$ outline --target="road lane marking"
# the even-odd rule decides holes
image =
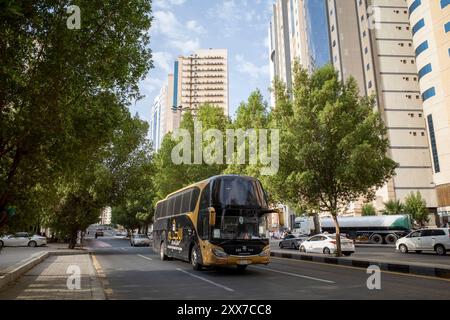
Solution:
[[[146,259],[150,261],[153,261],[153,259],[139,254],[137,256],[141,257],[142,258]]]
[[[176,269],[176,270],[184,273],[190,276],[206,282],[223,289],[230,292],[234,292],[234,290],[230,288],[223,285],[219,284],[207,279],[197,275],[191,273],[179,268]]]
[[[296,277],[301,278],[317,281],[322,282],[333,284],[335,283],[334,281],[317,278],[288,272],[277,270],[265,267],[260,267],[254,266],[252,267],[257,269],[271,271],[273,272],[282,274]]]
[[[332,267],[338,267],[343,268],[363,271],[367,268],[351,266],[343,265],[333,264],[318,262],[304,260],[288,259],[275,257],[271,257],[271,259],[284,261],[304,263],[315,264]],[[381,270],[382,273],[412,277],[431,280],[438,280],[443,281],[450,282],[450,279],[443,278],[430,276],[413,274],[397,272],[393,271]]]
[[[113,294],[113,290],[111,288],[107,288],[108,285],[109,287],[109,281],[108,281],[104,272],[98,260],[95,255],[91,253],[92,262],[95,270],[102,286],[105,296],[106,299],[108,299],[108,295],[109,296]]]

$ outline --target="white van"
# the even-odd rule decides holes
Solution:
[[[407,253],[410,251],[414,251],[420,253],[423,251],[435,251],[439,255],[445,255],[450,249],[450,229],[446,228],[432,228],[428,229],[423,229],[414,231],[406,236],[396,241],[396,249],[403,253]]]

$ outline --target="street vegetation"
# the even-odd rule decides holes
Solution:
[[[289,204],[303,213],[330,212],[340,233],[336,217],[348,203],[362,198],[373,199],[376,190],[394,176],[397,164],[387,156],[388,145],[385,126],[376,109],[374,99],[360,96],[355,79],[351,78],[343,82],[330,64],[309,75],[297,62],[294,72],[293,90],[289,93],[282,82],[272,84],[277,104],[270,110],[260,91],[256,90],[239,106],[233,119],[225,116],[221,109],[212,105],[203,105],[194,114],[188,110],[184,111],[181,126],[193,134],[195,119],[202,122],[202,130],[217,129],[223,132],[227,129],[280,129],[278,174],[270,176],[261,175],[261,163],[231,164],[174,164],[170,155],[178,142],[170,133],[164,137],[161,149],[155,154],[148,138],[148,123],[129,112],[130,103],[141,97],[138,85],[152,67],[150,41],[147,32],[151,25],[151,7],[149,1],[141,0],[126,3],[79,1],[83,11],[82,30],[71,30],[66,27],[66,1],[37,0],[34,4],[7,2],[0,12],[0,124],[0,208],[4,217],[2,228],[6,231],[39,231],[40,227],[50,227],[58,237],[70,239],[70,247],[74,247],[77,233],[98,221],[101,210],[108,206],[112,207],[113,223],[132,229],[144,227],[152,222],[154,204],[173,191],[195,182],[223,173],[248,175],[260,178],[272,202]],[[415,195],[405,205],[408,209],[423,214],[420,196]],[[337,237],[338,248],[340,256],[340,237]]]

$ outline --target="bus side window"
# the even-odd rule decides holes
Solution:
[[[197,225],[199,237],[203,240],[205,240],[209,238],[209,213],[208,209],[210,205],[210,185],[208,184],[203,190],[200,200],[200,205],[198,217],[198,221]]]

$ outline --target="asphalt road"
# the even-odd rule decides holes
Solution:
[[[356,252],[350,257],[355,259],[386,260],[396,261],[400,263],[423,263],[432,264],[436,266],[440,265],[448,267],[450,266],[450,252],[448,252],[446,256],[439,256],[434,252],[425,252],[419,253],[411,252],[407,254],[403,254],[395,250],[395,248],[389,247],[362,247],[356,246]],[[279,250],[279,241],[275,241],[271,243],[271,250]],[[288,253],[297,252],[297,250],[289,249],[282,249],[281,251]]]
[[[235,300],[258,299],[340,299],[368,300],[373,299],[450,299],[450,280],[385,272],[381,272],[381,290],[369,290],[366,283],[369,276],[364,269],[274,258],[269,266],[251,266],[243,273],[232,267],[200,271],[194,271],[188,263],[174,260],[170,261],[159,261],[159,255],[153,253],[152,248],[131,248],[128,241],[105,237],[90,241],[89,245],[108,299],[209,299],[218,300],[231,299]]]

